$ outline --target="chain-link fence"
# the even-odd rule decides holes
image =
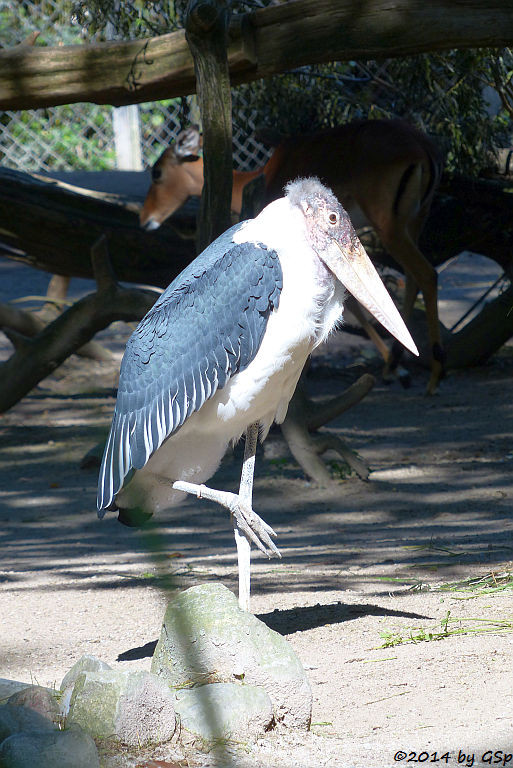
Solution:
[[[0,112],[0,164],[6,167],[29,171],[85,170],[105,170],[117,168],[139,169],[151,165],[176,136],[193,106],[193,97],[137,105],[126,111],[85,103],[35,110]],[[73,14],[73,0],[0,0],[0,47],[9,47],[22,43],[36,30],[40,32],[39,41],[49,45],[82,43],[83,31]],[[270,154],[253,137],[256,113],[240,94],[235,94],[234,108],[237,112],[234,130],[234,163],[238,169],[247,170],[261,166]],[[131,131],[120,130],[120,116],[131,122]],[[127,142],[131,142],[137,146],[127,147]]]
[[[491,116],[487,99],[483,98],[483,85],[492,83],[504,102],[509,104],[513,57],[510,48],[491,54],[487,50],[468,49],[378,61],[335,62],[317,67],[301,67],[265,82],[233,90],[233,143],[235,167],[245,171],[262,166],[270,153],[254,139],[258,127],[270,127],[287,136],[318,130],[354,119],[402,118],[426,131],[445,149],[447,173],[474,174],[489,166],[495,147],[510,147],[512,107]],[[115,109],[88,103],[22,112],[0,112],[0,164],[24,170],[51,170],[135,168],[150,166],[185,124],[194,102],[190,97]],[[137,32],[155,34],[169,26],[186,0],[111,0],[110,4],[105,0],[0,0],[0,46],[16,46],[37,29],[43,44],[52,45],[78,43]],[[248,9],[268,4],[272,0],[232,0],[234,8]],[[101,10],[110,7],[110,19],[101,18]]]

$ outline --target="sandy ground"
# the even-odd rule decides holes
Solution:
[[[254,556],[252,610],[291,642],[308,672],[314,699],[311,733],[275,732],[243,754],[209,758],[214,765],[384,768],[404,761],[464,765],[506,764],[513,749],[513,598],[512,581],[513,353],[506,347],[487,367],[449,375],[434,399],[422,396],[428,373],[416,368],[410,390],[378,384],[364,401],[329,426],[365,458],[373,470],[369,483],[354,477],[338,478],[328,490],[313,487],[283,450],[278,434],[257,458],[255,508],[277,531],[282,561]],[[171,591],[215,579],[237,591],[235,552],[228,518],[209,503],[193,500],[159,518],[147,535],[120,525],[112,515],[100,523],[95,517],[96,468],[80,469],[81,458],[101,439],[111,420],[119,356],[128,328],[116,323],[105,339],[118,356],[110,365],[73,358],[0,420],[0,677],[57,686],[69,667],[86,652],[127,668],[147,668]],[[335,395],[365,370],[357,338],[342,336],[318,354],[309,381],[314,396]],[[235,488],[240,466],[240,452],[226,457],[212,486]],[[181,755],[166,748],[124,759],[126,765],[151,765],[149,757],[168,761]],[[0,353],[8,354],[7,342],[0,341]]]

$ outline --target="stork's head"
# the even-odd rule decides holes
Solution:
[[[331,272],[360,303],[396,338],[411,352],[418,355],[416,346],[401,316],[357,236],[348,215],[330,189],[324,186],[315,177],[290,182],[287,186],[285,192],[290,204],[299,207],[305,217],[307,237],[313,249],[321,260]]]

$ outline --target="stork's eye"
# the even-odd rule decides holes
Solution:
[[[152,179],[154,182],[159,181],[162,175],[162,170],[159,168],[152,168],[151,175]]]
[[[328,216],[328,220],[330,224],[335,225],[339,223],[339,216],[337,212],[333,211],[331,211]]]

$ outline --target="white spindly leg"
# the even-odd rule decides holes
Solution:
[[[182,481],[176,481],[173,485],[174,489],[195,495],[199,498],[203,498],[214,501],[229,509],[235,521],[234,531],[238,555],[239,577],[239,606],[245,610],[249,610],[250,580],[250,545],[252,541],[257,548],[269,557],[281,557],[280,552],[270,537],[276,535],[273,529],[252,510],[252,494],[255,457],[259,425],[257,423],[250,426],[247,431],[239,494],[213,489],[204,485],[200,485]]]
[[[237,550],[239,585],[239,607],[245,611],[250,612],[251,565],[251,544],[247,537],[241,532],[237,523],[235,521],[234,526],[234,533]]]
[[[241,504],[247,508],[252,510],[252,497],[255,459],[259,427],[258,422],[249,426],[246,431],[244,456],[239,491],[239,497]],[[250,576],[251,548],[250,541],[244,533],[235,518],[234,523],[234,533],[237,549],[239,577],[239,605],[242,610],[250,612]]]

